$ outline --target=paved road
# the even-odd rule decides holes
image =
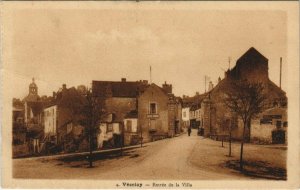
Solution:
[[[172,180],[215,179],[250,179],[250,178],[233,171],[221,165],[230,158],[226,157],[227,149],[220,147],[220,143],[209,139],[205,139],[196,135],[196,131],[193,131],[190,137],[186,134],[173,138],[162,140],[147,144],[142,148],[138,148],[126,151],[123,156],[113,156],[105,159],[101,159],[94,162],[94,168],[87,168],[88,162],[82,159],[74,160],[61,160],[44,158],[34,159],[17,159],[13,161],[14,166],[13,175],[18,178],[63,179],[113,179],[117,180],[134,179],[157,179]],[[268,155],[277,155],[281,158],[280,162],[284,163],[285,159],[285,151],[283,150],[258,147],[250,145],[251,147],[246,147],[247,151],[251,153],[248,157],[254,155],[253,151],[260,155],[259,148],[263,152],[269,151]],[[233,154],[238,155],[238,143],[233,148]]]
[[[156,144],[150,146],[148,151],[143,157],[143,158],[132,164],[123,166],[122,169],[118,170],[113,169],[113,170],[103,173],[102,173],[97,176],[103,178],[116,179],[114,178],[123,179],[190,179],[215,179],[217,178],[222,179],[231,178],[231,175],[223,174],[218,173],[207,170],[203,170],[191,164],[190,160],[192,156],[195,146],[199,145],[200,137],[196,135],[196,130],[190,137],[185,134],[179,137],[174,137],[176,138],[156,142]]]

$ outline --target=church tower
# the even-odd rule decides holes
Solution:
[[[32,78],[32,82],[29,86],[29,92],[28,94],[23,100],[25,108],[25,123],[27,123],[31,120],[30,119],[34,117],[34,113],[32,109],[34,107],[38,107],[37,105],[40,99],[40,97],[38,95],[38,88],[35,82],[34,78]]]
[[[29,95],[38,95],[38,88],[36,84],[35,85],[35,80],[36,79],[32,78],[32,82],[29,86]]]

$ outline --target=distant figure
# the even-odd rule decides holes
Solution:
[[[190,136],[191,132],[191,127],[189,127],[188,130],[188,136]]]

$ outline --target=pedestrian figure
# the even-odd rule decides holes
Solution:
[[[188,136],[190,136],[191,132],[191,127],[189,127],[188,130]]]

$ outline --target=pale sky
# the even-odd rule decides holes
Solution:
[[[8,65],[7,69],[14,79],[15,97],[22,98],[28,93],[28,86],[31,82],[31,78],[35,77],[39,90],[39,95],[50,95],[65,83],[67,87],[90,84],[92,80],[106,80],[119,81],[123,77],[129,81],[144,80],[150,80],[149,67],[152,66],[152,82],[160,85],[165,82],[173,84],[173,91],[177,96],[188,95],[192,96],[197,91],[204,93],[204,75],[209,76],[215,85],[218,77],[224,78],[224,69],[228,69],[228,57],[231,57],[231,68],[235,65],[236,60],[252,46],[269,59],[269,78],[279,86],[279,59],[283,57],[283,70],[282,89],[286,89],[287,70],[285,66],[287,51],[287,38],[286,13],[282,11],[226,11],[174,10],[103,10],[44,10],[22,10],[16,11],[12,18],[12,56],[14,61]]]

